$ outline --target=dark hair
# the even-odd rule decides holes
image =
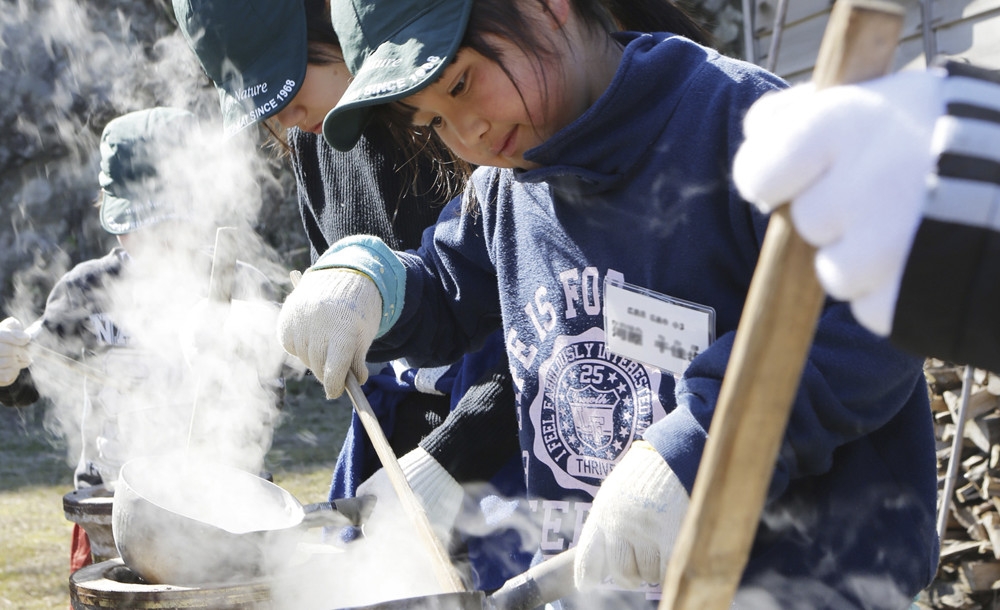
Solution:
[[[668,32],[686,37],[697,43],[710,47],[715,43],[707,30],[671,0],[571,0],[573,6],[589,26],[609,33],[619,30],[654,32]],[[546,42],[536,37],[517,0],[475,0],[462,44],[504,67],[499,53],[488,41],[488,36],[497,36],[512,42],[528,55],[533,55],[540,64],[543,57],[554,52],[546,46]],[[545,0],[532,0],[539,4],[544,12],[552,13]]]
[[[307,45],[307,64],[316,65],[327,65],[338,62],[343,62],[343,58],[339,51],[341,45],[331,23],[329,0],[303,0],[306,13]],[[286,155],[289,151],[287,143],[283,135],[275,126],[273,121],[263,121],[262,126],[270,135],[272,140]]]
[[[704,46],[714,47],[716,43],[711,33],[688,12],[677,3],[667,0],[573,0],[578,11],[586,17],[590,15],[592,20],[599,19],[600,13],[609,13],[614,22],[613,28],[618,30],[652,32],[668,32],[683,36]]]
[[[690,15],[671,0],[571,0],[573,6],[588,26],[611,33],[620,30],[652,32],[668,32],[686,37],[695,42],[707,46],[715,45],[710,33]],[[513,43],[541,66],[545,57],[551,57],[555,52],[545,41],[538,38],[521,6],[523,2],[536,1],[545,12],[552,13],[545,0],[475,0],[461,45],[470,48],[498,65],[518,89],[518,84],[506,67],[500,52],[488,41],[491,36],[505,39]],[[396,129],[410,129],[419,138],[436,137],[432,129],[412,126],[412,109],[400,103],[396,103],[397,111],[392,115]],[[453,152],[445,148],[450,159],[457,159]],[[540,69],[536,72],[544,79],[544,71]]]
[[[405,183],[418,197],[430,197],[439,201],[446,201],[461,193],[466,179],[472,170],[468,163],[452,155],[435,133],[423,134],[410,129],[408,120],[395,116],[397,109],[384,106],[375,109],[373,121],[386,130],[388,135],[402,153],[401,158],[406,159],[397,170],[407,172]],[[306,8],[307,43],[307,65],[327,65],[344,61],[340,48],[339,40],[331,23],[329,0],[304,0]],[[271,136],[270,140],[285,154],[291,154],[284,136],[270,120],[261,124]],[[418,160],[429,161],[434,177],[429,192],[420,192],[426,182],[421,180],[419,167],[424,167]]]
[[[589,26],[610,33],[617,30],[656,32],[663,31],[681,35],[703,45],[711,45],[711,35],[691,17],[670,0],[571,0],[573,6]],[[535,35],[535,30],[527,26],[528,22],[520,7],[521,2],[506,0],[475,0],[462,45],[471,48],[481,55],[497,63],[517,87],[517,83],[505,67],[500,54],[488,40],[488,36],[497,36],[512,42],[528,56],[533,56],[540,67],[545,56],[550,56],[555,52]],[[534,0],[541,6],[542,10],[552,14],[545,0]],[[544,71],[538,73],[544,77]]]

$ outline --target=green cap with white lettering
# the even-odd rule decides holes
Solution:
[[[399,100],[414,94],[435,81],[443,70],[454,59],[465,33],[474,0],[331,0],[331,18],[342,47],[345,61],[354,78],[337,105],[326,116],[323,125],[324,138],[336,149],[347,152],[355,145],[369,120],[373,106]]]
[[[185,38],[218,90],[226,135],[233,135],[246,127],[275,115],[296,95],[304,80],[307,64],[306,6],[303,0],[173,0],[173,7],[178,24]]]

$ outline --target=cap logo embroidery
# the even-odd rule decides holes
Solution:
[[[235,94],[236,99],[241,100],[259,95],[259,94],[266,93],[269,85],[265,82],[237,91]]]
[[[439,56],[429,56],[424,63],[416,67],[407,75],[389,80],[373,83],[356,92],[351,101],[383,96],[392,94],[410,87],[426,78],[433,70],[443,62],[443,58]],[[399,65],[399,60],[385,60],[374,63],[382,65],[365,65],[361,72],[382,67],[395,67]],[[347,100],[346,96],[342,103]]]
[[[237,123],[232,125],[226,130],[226,134],[232,134],[255,122],[268,113],[277,110],[280,102],[286,100],[295,88],[296,81],[288,78],[279,91],[270,99],[258,105],[252,110],[241,116]],[[237,99],[242,100],[252,96],[267,92],[267,82],[238,91]]]
[[[387,58],[364,63],[359,73],[363,73],[371,70],[389,68],[397,67],[401,64],[401,60],[397,58],[393,59],[391,58]]]

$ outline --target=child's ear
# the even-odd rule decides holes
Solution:
[[[547,15],[549,19],[553,19],[552,25],[553,29],[560,29],[565,25],[569,17],[572,6],[571,0],[542,0],[548,8]]]

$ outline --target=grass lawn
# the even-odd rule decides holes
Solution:
[[[45,405],[38,404],[21,410],[0,407],[0,535],[3,541],[0,557],[0,609],[41,610],[69,607],[68,570],[70,538],[73,524],[64,517],[62,497],[72,489],[72,474],[77,456],[68,461],[64,443],[45,428]],[[326,500],[331,472],[350,418],[350,405],[346,400],[333,402],[325,400],[320,384],[312,377],[288,383],[283,419],[276,431],[266,466],[273,474],[274,482],[287,490],[304,504]]]

